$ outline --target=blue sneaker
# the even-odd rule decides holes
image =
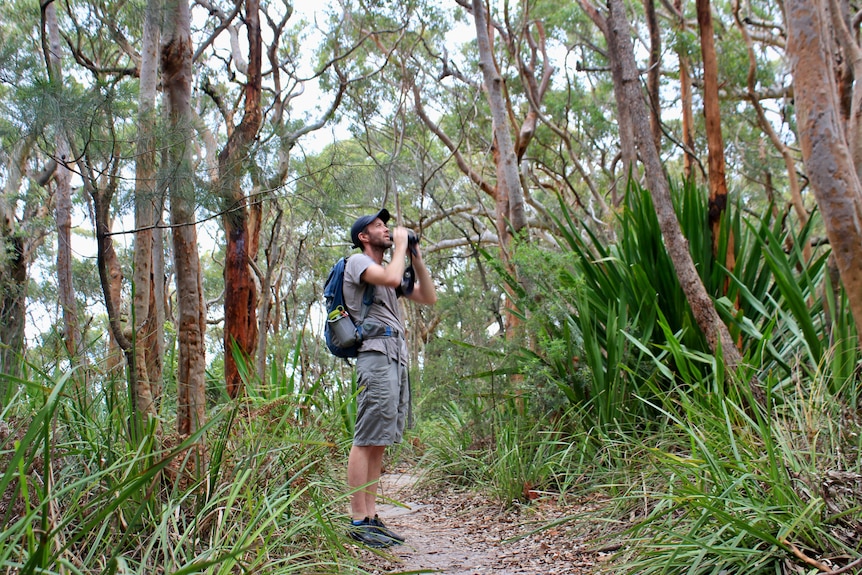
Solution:
[[[370,519],[366,517],[360,523],[352,522],[347,531],[348,536],[360,543],[373,548],[387,548],[397,543],[395,539],[387,536],[381,532],[372,524]]]

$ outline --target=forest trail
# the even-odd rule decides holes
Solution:
[[[588,540],[598,533],[584,533],[586,522],[577,520],[562,523],[550,529],[535,531],[541,527],[561,518],[589,514],[601,505],[601,501],[589,501],[571,505],[561,505],[555,497],[539,497],[528,505],[504,510],[486,498],[471,492],[448,490],[434,494],[416,488],[417,477],[405,470],[385,473],[381,480],[381,494],[385,499],[399,503],[378,505],[378,513],[387,525],[406,538],[405,544],[393,547],[381,553],[357,547],[370,571],[381,574],[414,573],[439,573],[449,575],[519,574],[566,575],[595,574],[610,555],[595,549],[595,543]]]

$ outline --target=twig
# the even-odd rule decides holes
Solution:
[[[862,564],[862,558],[859,558],[839,569],[833,571],[829,571],[823,575],[838,575],[847,572],[852,569]]]
[[[780,542],[783,544],[788,546],[790,550],[797,558],[806,563],[810,565],[815,567],[821,571],[825,572],[829,572],[829,568],[821,563],[807,556],[794,545],[783,539]]]
[[[839,575],[847,572],[861,565],[862,565],[862,556],[841,568],[833,570],[819,562],[807,556],[794,545],[783,539],[779,542],[789,547],[791,552],[800,560],[818,569],[823,572],[823,575]]]

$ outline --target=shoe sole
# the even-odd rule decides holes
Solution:
[[[397,546],[405,542],[405,538],[390,531],[387,528],[379,526],[373,526],[374,532],[393,541]]]
[[[376,532],[368,531],[364,533],[354,532],[348,532],[349,537],[355,541],[372,548],[387,548],[397,544],[396,540],[387,537],[383,540],[384,535]]]

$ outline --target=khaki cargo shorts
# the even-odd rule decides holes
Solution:
[[[407,417],[410,395],[408,380],[407,366],[383,353],[372,351],[359,353],[356,365],[359,392],[357,398],[357,413],[354,431],[353,445],[362,446],[383,446],[401,442]]]

